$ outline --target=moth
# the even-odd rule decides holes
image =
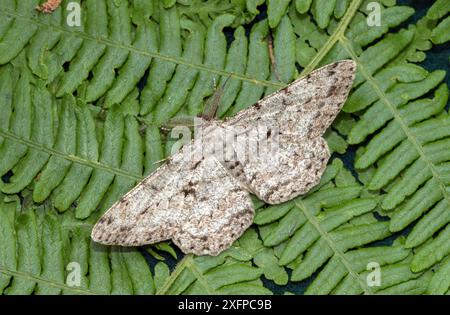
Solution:
[[[43,13],[51,13],[57,9],[60,5],[61,4],[61,0],[47,0],[46,2],[36,7],[36,10]]]
[[[154,172],[143,180],[110,208],[97,222],[92,231],[92,240],[107,245],[136,246],[151,244],[170,239],[185,253],[192,253],[196,255],[217,255],[229,247],[253,223],[254,211],[250,193],[269,204],[279,204],[306,193],[320,181],[330,155],[327,144],[322,136],[338,114],[346,100],[354,79],[356,64],[350,60],[343,60],[323,67],[295,81],[286,87],[264,98],[253,105],[222,121],[203,119],[199,125],[199,132],[190,143],[185,145]],[[246,153],[246,143],[259,143],[264,140],[276,150]],[[215,143],[232,143],[219,155]],[[264,132],[259,132],[259,126],[264,126]]]

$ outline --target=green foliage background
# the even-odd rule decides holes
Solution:
[[[153,0],[114,1],[82,0],[82,27],[69,27],[65,22],[69,11],[60,8],[51,15],[38,14],[34,9],[39,0],[3,0],[0,6],[0,176],[0,292],[7,294],[258,294],[285,293],[328,294],[450,294],[450,118],[446,109],[448,102],[448,79],[450,24],[450,0],[413,1],[418,13],[405,1],[381,0],[381,27],[367,26],[368,1],[351,0]],[[183,256],[169,241],[139,249],[105,247],[90,243],[89,232],[98,217],[138,181],[155,169],[176,141],[159,127],[173,117],[200,114],[218,86],[223,86],[218,117],[229,116],[321,65],[347,58],[355,59],[359,68],[353,89],[343,111],[325,136],[334,155],[319,185],[306,195],[281,205],[268,206],[255,199],[256,215],[254,225],[229,249],[217,257]],[[370,262],[381,265],[381,287],[367,285]],[[79,287],[72,284],[74,268],[78,268],[82,278]]]

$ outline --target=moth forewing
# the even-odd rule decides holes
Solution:
[[[171,157],[160,167],[109,209],[95,225],[91,235],[94,241],[111,245],[134,246],[150,244],[171,238],[185,253],[217,255],[230,246],[252,224],[254,211],[249,193],[255,194],[262,200],[271,204],[282,203],[307,192],[319,182],[330,156],[326,141],[322,136],[343,106],[353,82],[356,66],[353,61],[345,60],[321,68],[295,81],[283,89],[266,97],[250,107],[223,121],[203,121],[194,133],[194,139]]]

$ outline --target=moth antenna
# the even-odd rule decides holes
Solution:
[[[165,158],[160,160],[154,161],[156,162],[151,163],[152,165],[161,163],[166,161],[170,158],[168,157]]]
[[[166,123],[161,126],[162,129],[169,130],[174,127],[181,126],[191,127],[195,127],[196,126],[195,121],[195,117],[187,116],[180,116],[178,117],[174,117],[172,118]]]
[[[231,77],[231,73],[225,81],[221,86],[216,88],[216,90],[212,96],[208,100],[205,106],[204,113],[200,116],[203,118],[207,120],[211,120],[212,119],[216,116],[220,101],[221,98],[223,94],[224,88],[227,83]]]
[[[277,81],[282,82],[280,78],[280,76],[278,72],[276,62],[273,46],[273,38],[272,31],[270,31],[268,35],[268,44],[269,56],[271,64],[271,67],[274,73],[277,80]]]

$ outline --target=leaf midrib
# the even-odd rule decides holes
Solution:
[[[366,295],[371,295],[372,291],[363,280],[362,280],[357,271],[354,270],[351,263],[347,258],[344,253],[339,247],[326,230],[323,229],[317,219],[309,212],[304,204],[301,199],[295,201],[296,206],[301,210],[307,219],[319,233],[321,238],[325,240],[327,244],[337,257],[339,257],[341,262],[348,271],[351,276],[358,282],[360,286],[363,290]]]
[[[65,284],[58,283],[41,277],[18,271],[12,270],[2,266],[0,266],[0,273],[14,277],[16,277],[35,282],[54,287],[63,290],[70,291],[77,294],[92,295],[98,295],[103,293],[93,291],[88,289],[72,287]]]
[[[16,142],[27,146],[33,149],[41,151],[51,155],[57,156],[76,163],[90,167],[94,169],[100,169],[116,175],[122,176],[136,181],[140,181],[144,177],[131,174],[119,168],[116,168],[103,163],[82,158],[78,156],[67,154],[52,148],[48,148],[41,144],[35,143],[33,141],[19,137],[7,131],[0,130],[0,137],[2,137]]]

